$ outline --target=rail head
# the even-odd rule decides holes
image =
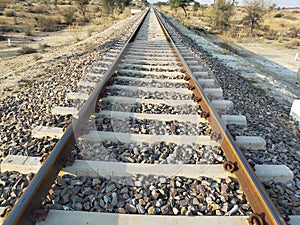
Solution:
[[[206,96],[203,89],[199,84],[197,80],[188,66],[165,26],[165,22],[158,10],[154,11],[164,32],[168,37],[168,39],[172,45],[182,64],[185,69],[187,78],[189,81],[194,94],[194,100],[199,104],[203,111],[206,119],[210,122],[214,132],[212,138],[215,138],[221,145],[227,159],[224,169],[235,174],[254,212],[248,219],[249,224],[258,225],[271,225],[275,224],[282,225],[286,225],[286,222],[270,198],[262,184],[256,175],[253,169],[229,132],[219,116]]]

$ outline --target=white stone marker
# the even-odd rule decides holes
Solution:
[[[294,100],[290,113],[290,115],[300,123],[300,99],[296,100]]]

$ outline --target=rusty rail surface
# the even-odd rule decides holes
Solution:
[[[277,224],[282,225],[286,224],[276,207],[269,197],[254,171],[239,148],[216,112],[212,107],[202,88],[192,74],[185,61],[172,39],[170,34],[165,27],[165,21],[159,12],[155,11],[156,15],[163,30],[167,38],[173,46],[178,57],[185,70],[186,78],[190,84],[189,88],[194,92],[193,99],[199,104],[203,111],[202,116],[208,120],[214,132],[211,138],[219,142],[226,156],[227,161],[224,165],[225,170],[233,173],[237,178],[254,212],[248,219],[249,224],[258,225],[273,225]],[[63,136],[58,142],[49,156],[26,190],[9,213],[3,225],[15,225],[20,224],[29,225],[34,224],[39,218],[47,217],[47,212],[39,210],[41,204],[61,169],[72,160],[69,156],[76,139],[75,134],[81,135],[81,127],[83,127],[95,108],[98,97],[101,91],[116,70],[118,65],[125,53],[130,42],[133,41],[143,22],[150,9],[148,9],[143,16],[140,23],[127,42],[121,51],[116,60],[111,66],[80,111],[78,118],[73,120],[73,122],[67,129]]]
[[[190,90],[192,90],[194,94],[194,100],[199,104],[203,111],[203,116],[209,121],[214,133],[212,134],[212,138],[219,142],[226,156],[227,162],[224,163],[224,169],[229,172],[233,173],[237,178],[254,212],[248,219],[249,224],[260,225],[287,224],[270,198],[267,193],[261,182],[260,182],[253,169],[248,162],[241,150],[237,145],[235,141],[220,118],[218,114],[211,105],[209,99],[205,96],[204,91],[192,73],[174,42],[172,40],[171,42],[182,64],[186,71],[186,80],[188,80],[190,84]],[[156,14],[159,19],[162,28],[170,40],[172,39],[170,34],[166,29],[163,23],[165,22],[161,15],[156,10]]]

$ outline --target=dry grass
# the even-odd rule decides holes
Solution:
[[[99,4],[91,1],[87,8],[86,17],[86,21],[77,8],[72,2],[71,0],[60,0],[56,6],[50,1],[38,0],[32,1],[26,0],[24,1],[6,1],[6,4],[0,6],[3,13],[0,16],[0,49],[8,50],[7,37],[11,37],[14,47],[20,47],[25,46],[37,48],[38,43],[28,43],[29,37],[32,36],[32,39],[42,38],[46,36],[55,36],[55,33],[48,33],[59,31],[63,32],[66,31],[71,36],[73,36],[74,41],[79,41],[91,36],[106,29],[116,23],[120,20],[130,16],[130,7],[125,8],[123,12],[116,10],[111,14],[107,16],[102,13]],[[74,29],[68,29],[69,26],[74,24],[78,24]],[[21,48],[21,54],[26,54],[25,52]],[[1,56],[6,56],[5,54]]]
[[[288,48],[295,48],[299,47],[300,23],[300,9],[275,9],[265,14],[263,23],[261,23],[259,27],[254,29],[254,33],[251,37],[249,27],[242,25],[241,21],[246,14],[245,8],[241,7],[235,7],[234,13],[230,20],[231,27],[229,31],[226,32],[218,30],[214,30],[210,23],[210,18],[213,12],[212,6],[208,6],[197,11],[193,11],[192,7],[187,7],[188,16],[184,18],[184,12],[179,8],[175,10],[168,6],[161,6],[161,10],[178,19],[183,25],[207,31],[214,34],[217,34],[222,41],[230,43],[242,43],[254,41],[268,42]]]

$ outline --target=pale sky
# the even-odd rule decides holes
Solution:
[[[300,0],[268,0],[275,4],[279,7],[300,7]],[[202,4],[211,4],[215,1],[213,0],[196,0]],[[161,1],[162,2],[167,2],[167,0],[148,0],[148,2],[153,3]],[[242,0],[237,0],[237,2],[241,3],[244,1]]]

